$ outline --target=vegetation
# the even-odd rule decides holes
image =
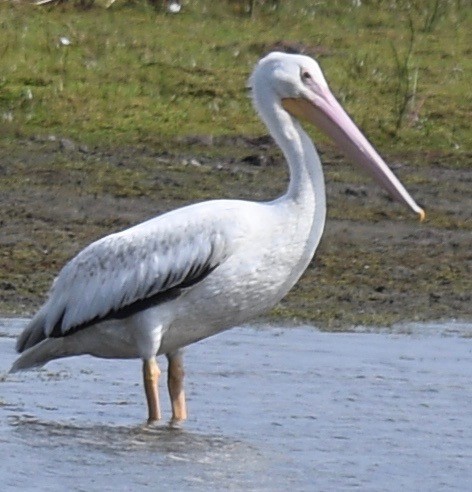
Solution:
[[[382,326],[399,321],[461,317],[472,319],[470,259],[471,201],[470,188],[472,47],[470,40],[472,6],[469,0],[334,0],[327,2],[311,0],[187,0],[179,14],[166,14],[161,2],[118,0],[106,9],[106,0],[80,0],[43,7],[0,1],[0,286],[0,314],[27,314],[38,308],[52,279],[66,261],[94,239],[185,203],[217,197],[260,199],[276,197],[284,187],[286,172],[278,149],[265,137],[266,131],[252,109],[246,85],[247,76],[260,56],[274,49],[302,51],[318,58],[334,93],[391,164],[428,214],[421,227],[399,207],[385,205],[385,195],[344,163],[338,152],[316,134],[327,175],[329,216],[325,235],[314,262],[289,296],[271,313],[276,316],[309,321],[333,329],[361,324]]]

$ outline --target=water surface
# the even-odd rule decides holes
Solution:
[[[144,426],[146,410],[141,384],[141,361],[108,361],[85,357],[71,358],[51,363],[41,370],[10,375],[6,373],[15,357],[14,338],[26,321],[19,319],[0,319],[0,481],[3,490],[180,490],[324,491],[469,490],[472,482],[472,324],[461,323],[402,326],[392,333],[324,333],[311,328],[240,327],[187,348],[186,359],[189,419],[181,429],[170,429],[165,422],[152,428]],[[161,391],[164,417],[170,415],[163,374]]]

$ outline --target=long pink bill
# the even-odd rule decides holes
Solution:
[[[317,87],[313,91],[313,96],[309,99],[283,99],[283,105],[286,110],[298,117],[306,119],[314,124],[327,134],[346,154],[353,162],[366,169],[372,176],[393,198],[407,206],[419,215],[422,221],[425,216],[425,212],[414,200],[405,188],[347,114],[327,87]]]

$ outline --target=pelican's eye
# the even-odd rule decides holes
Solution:
[[[310,73],[306,70],[302,70],[301,75],[302,80],[305,82],[306,82],[313,79]]]

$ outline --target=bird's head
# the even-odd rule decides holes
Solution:
[[[378,183],[395,199],[407,206],[419,215],[422,221],[426,213],[416,203],[369,142],[347,114],[331,92],[321,69],[316,60],[304,55],[273,52],[261,59],[255,68],[249,80],[249,84],[252,89],[254,102],[257,108],[271,108],[272,112],[282,111],[293,118],[310,122],[314,124],[331,138],[346,154],[354,162],[367,170]],[[266,122],[272,117],[265,117]]]
[[[282,100],[289,98],[301,98],[308,99],[313,96],[313,91],[317,91],[322,92],[323,88],[327,88],[328,86],[320,67],[316,61],[310,57],[303,55],[273,52],[260,60],[250,78],[250,86],[254,88],[256,93],[259,85],[262,89],[270,90]]]

